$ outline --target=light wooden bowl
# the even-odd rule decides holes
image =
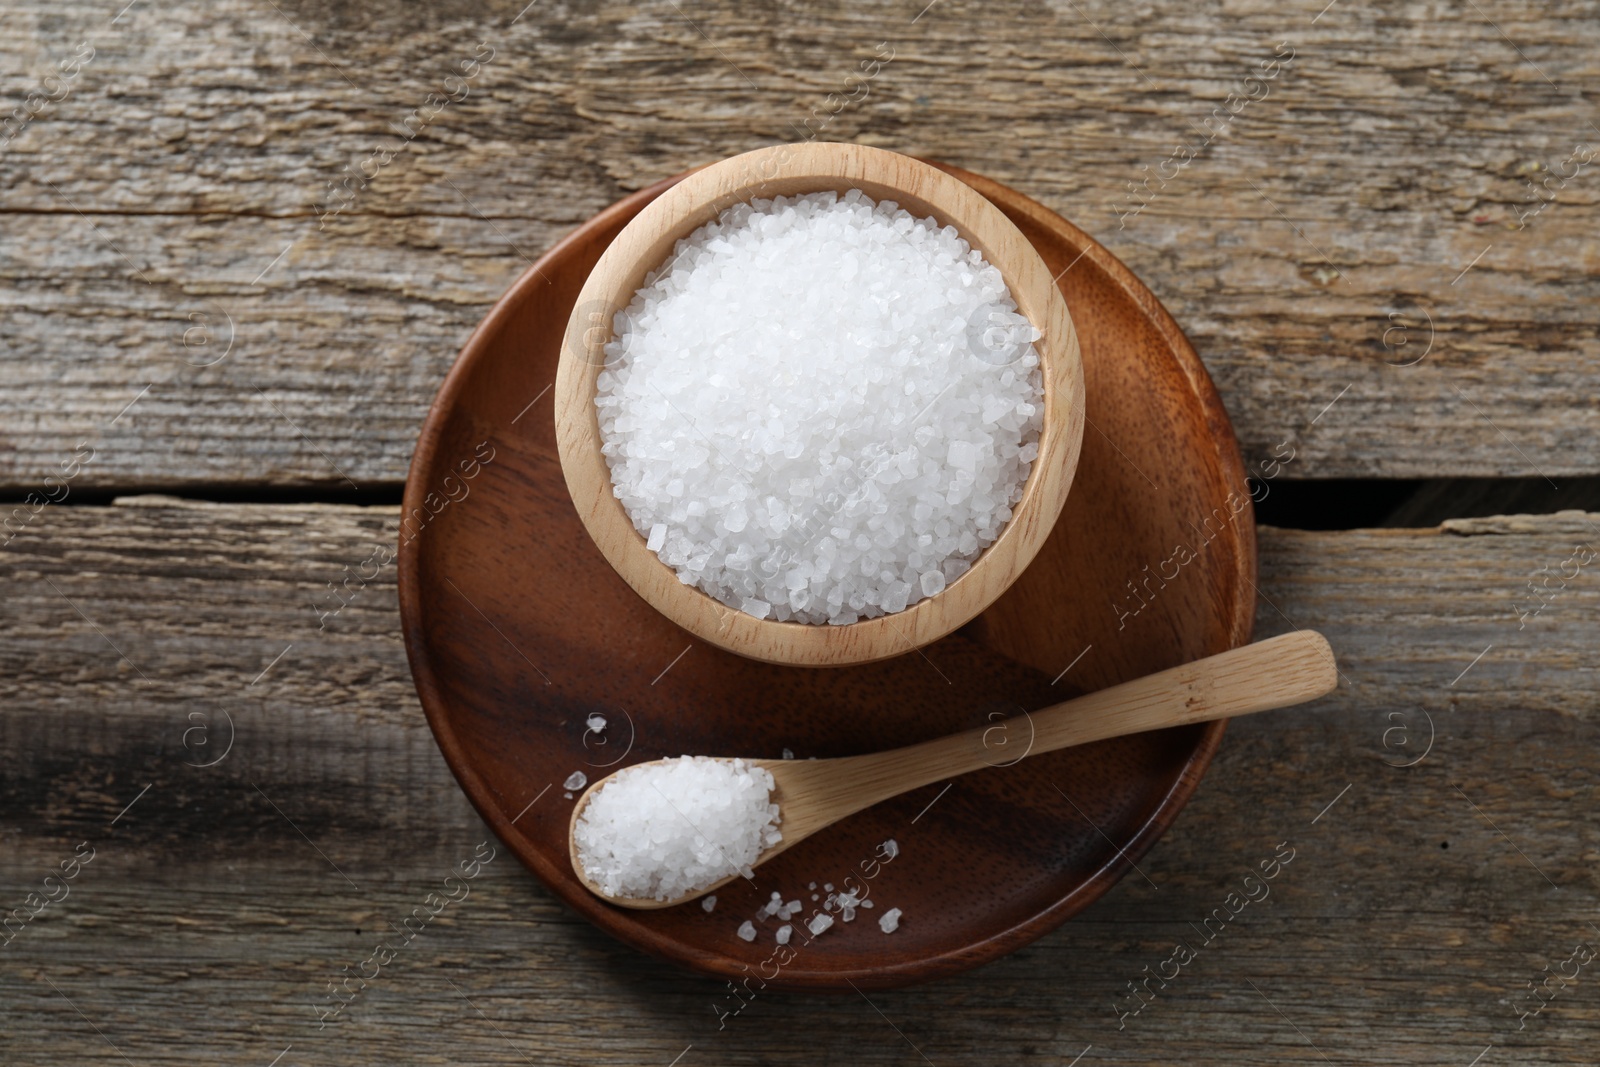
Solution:
[[[926,163],[899,154],[858,145],[811,143],[777,146],[736,156],[693,173],[646,206],[608,247],[587,278],[568,324],[554,389],[556,433],[562,471],[578,515],[603,556],[643,599],[689,633],[728,651],[770,663],[804,666],[840,666],[877,661],[917,649],[955,630],[984,610],[1022,574],[1048,536],[1066,500],[1078,462],[1084,423],[1084,382],[1077,335],[1064,300],[1040,255],[1010,220],[970,186]],[[832,190],[842,193],[852,189],[951,226],[1000,271],[1020,311],[1044,334],[1037,342],[1045,394],[1039,453],[1010,522],[966,572],[935,596],[922,599],[904,611],[845,625],[815,625],[754,618],[680,582],[675,572],[651,552],[614,494],[593,400],[615,314],[629,304],[647,274],[663,265],[676,242],[738,202]]]

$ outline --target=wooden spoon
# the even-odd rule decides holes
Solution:
[[[771,797],[780,807],[782,840],[764,851],[751,866],[758,866],[839,820],[909,790],[986,767],[1004,768],[1032,755],[1114,737],[1285,707],[1321,697],[1337,686],[1338,674],[1332,650],[1324,637],[1313,631],[1297,631],[1205,658],[981,728],[885,752],[821,760],[745,760],[770,772],[776,783]],[[741,876],[739,871],[701,889],[670,900],[614,897],[589,879],[578,854],[575,830],[585,806],[614,775],[595,781],[575,805],[569,827],[569,853],[576,876],[590,891],[614,904],[633,909],[658,909],[694,900]]]

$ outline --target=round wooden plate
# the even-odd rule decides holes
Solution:
[[[656,911],[618,910],[584,891],[568,864],[566,778],[581,770],[590,780],[630,763],[682,754],[830,757],[884,749],[975,726],[1245,643],[1252,629],[1256,561],[1253,512],[1231,424],[1197,355],[1155,297],[1101,245],[1042,206],[984,177],[944,167],[996,203],[1037,247],[1064,292],[1081,337],[1088,421],[1076,483],[1055,530],[1023,577],[979,619],[919,652],[856,668],[809,669],[760,664],[695,641],[638,597],[591,543],[565,491],[555,441],[550,389],[565,325],[587,273],[619,229],[675,178],[617,202],[559,243],[513,285],[470,338],[431,408],[410,468],[401,527],[399,586],[405,642],[423,707],[446,759],[484,820],[554,894],[624,943],[697,970],[761,988],[843,989],[894,986],[950,974],[1009,953],[1046,933],[1105,893],[1163,832],[1195,789],[1224,732],[1220,723],[1123,738],[1016,762],[1028,739],[996,737],[996,767],[912,793],[845,820],[721,891],[712,914],[696,904]],[[810,883],[859,886],[876,906],[812,939],[799,927],[789,947],[775,945],[776,920],[756,917],[773,891],[812,907]],[[876,919],[893,906],[904,911],[899,931],[885,936]],[[746,918],[759,928],[751,944],[734,933]],[[596,713],[608,722],[598,734],[585,724]]]

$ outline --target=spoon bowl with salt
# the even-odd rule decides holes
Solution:
[[[985,768],[1005,768],[1027,757],[1110,738],[1291,706],[1323,696],[1337,685],[1338,673],[1328,641],[1315,631],[1296,631],[1205,658],[988,726],[884,752],[821,760],[789,760],[683,757],[637,764],[594,782],[576,802],[569,827],[569,855],[578,880],[593,893],[622,908],[659,909],[695,900],[736,879],[839,820],[912,789]]]

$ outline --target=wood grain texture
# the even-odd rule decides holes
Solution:
[[[108,12],[84,2],[12,4],[0,82],[12,107],[43,86],[53,96],[1,149],[0,370],[0,488],[31,490],[85,438],[105,445],[78,485],[152,487],[244,480],[294,486],[399,485],[426,402],[473,324],[523,267],[559,235],[626,193],[686,168],[808,132],[932,157],[1001,179],[1086,227],[1135,270],[1176,315],[1214,374],[1252,464],[1287,440],[1297,449],[1285,477],[1593,473],[1600,387],[1595,252],[1600,197],[1590,153],[1600,137],[1583,102],[1600,89],[1593,13],[1514,0],[1443,8],[1249,4],[1125,7],[1104,3],[901,5],[536,5],[468,5],[179,3]],[[231,315],[234,353],[209,369],[182,362],[209,327],[208,359],[222,346]],[[329,217],[328,190],[364,168],[376,177],[351,181],[353,201]],[[96,50],[69,81],[45,81],[83,42]],[[861,78],[882,43],[895,52],[874,78]],[[148,384],[152,389],[121,421],[107,425]]]
[[[1595,514],[1573,511],[1551,516],[1522,516],[1448,521],[1438,530],[1351,531],[1335,535],[1273,529],[1263,541],[1257,635],[1306,626],[1324,631],[1338,653],[1346,683],[1362,701],[1369,692],[1384,705],[1414,708],[1433,714],[1508,706],[1593,719],[1600,715],[1600,666],[1595,658],[1593,634],[1600,617],[1600,573],[1589,559],[1600,549],[1600,521]]]
[[[0,670],[13,682],[0,726],[1,886],[13,908],[86,839],[97,851],[63,900],[44,909],[0,953],[0,1057],[29,1063],[226,1063],[279,1064],[500,1062],[805,1064],[922,1062],[1016,1062],[1087,1062],[1261,1065],[1318,1060],[1308,1041],[1338,1063],[1468,1062],[1492,1043],[1504,1062],[1587,1065],[1600,1030],[1600,1000],[1582,978],[1518,1030],[1527,984],[1595,936],[1598,774],[1574,754],[1594,747],[1593,635],[1600,620],[1600,582],[1586,565],[1523,631],[1501,601],[1593,540],[1595,515],[1476,520],[1436,530],[1311,534],[1262,529],[1261,632],[1313,625],[1330,637],[1349,685],[1309,708],[1234,722],[1202,790],[1134,875],[1082,916],[1032,946],[969,975],[907,990],[835,997],[760,995],[718,1030],[728,991],[622,948],[559,906],[503,852],[323,1030],[327,983],[354,971],[487,835],[444,766],[416,705],[399,640],[392,569],[371,580],[319,633],[315,595],[397,535],[393,509],[192,505],[144,497],[106,508],[48,508],[1,552]],[[1294,860],[1136,1016],[1128,989],[1224,901],[1286,841]],[[210,711],[208,746],[222,744],[224,708],[237,726],[233,750],[214,767],[187,712]],[[1437,728],[1428,754],[1408,770],[1426,736],[1425,709]],[[1461,669],[1490,641],[1495,647],[1453,684]],[[917,825],[960,797],[958,784]]]
[[[1079,340],[1053,270],[1001,209],[958,178],[912,158],[868,147],[802,143],[747,153],[692,173],[643,208],[602,251],[580,292],[561,344],[553,400],[563,476],[579,517],[606,559],[648,603],[691,634],[729,651],[777,664],[831,666],[872,662],[925,646],[972,620],[1017,581],[1048,539],[1070,491],[1081,451],[1086,400]],[[999,270],[1019,312],[1042,333],[1032,347],[1038,358],[1043,410],[1031,472],[998,538],[947,588],[901,611],[837,627],[756,618],[685,583],[650,549],[614,490],[595,404],[598,377],[608,364],[604,348],[615,337],[610,326],[677,244],[733,206],[753,199],[853,191],[956,229],[970,246]],[[850,459],[875,472],[889,459],[868,450]],[[815,515],[819,530],[829,504]],[[609,236],[592,230],[593,242]]]

